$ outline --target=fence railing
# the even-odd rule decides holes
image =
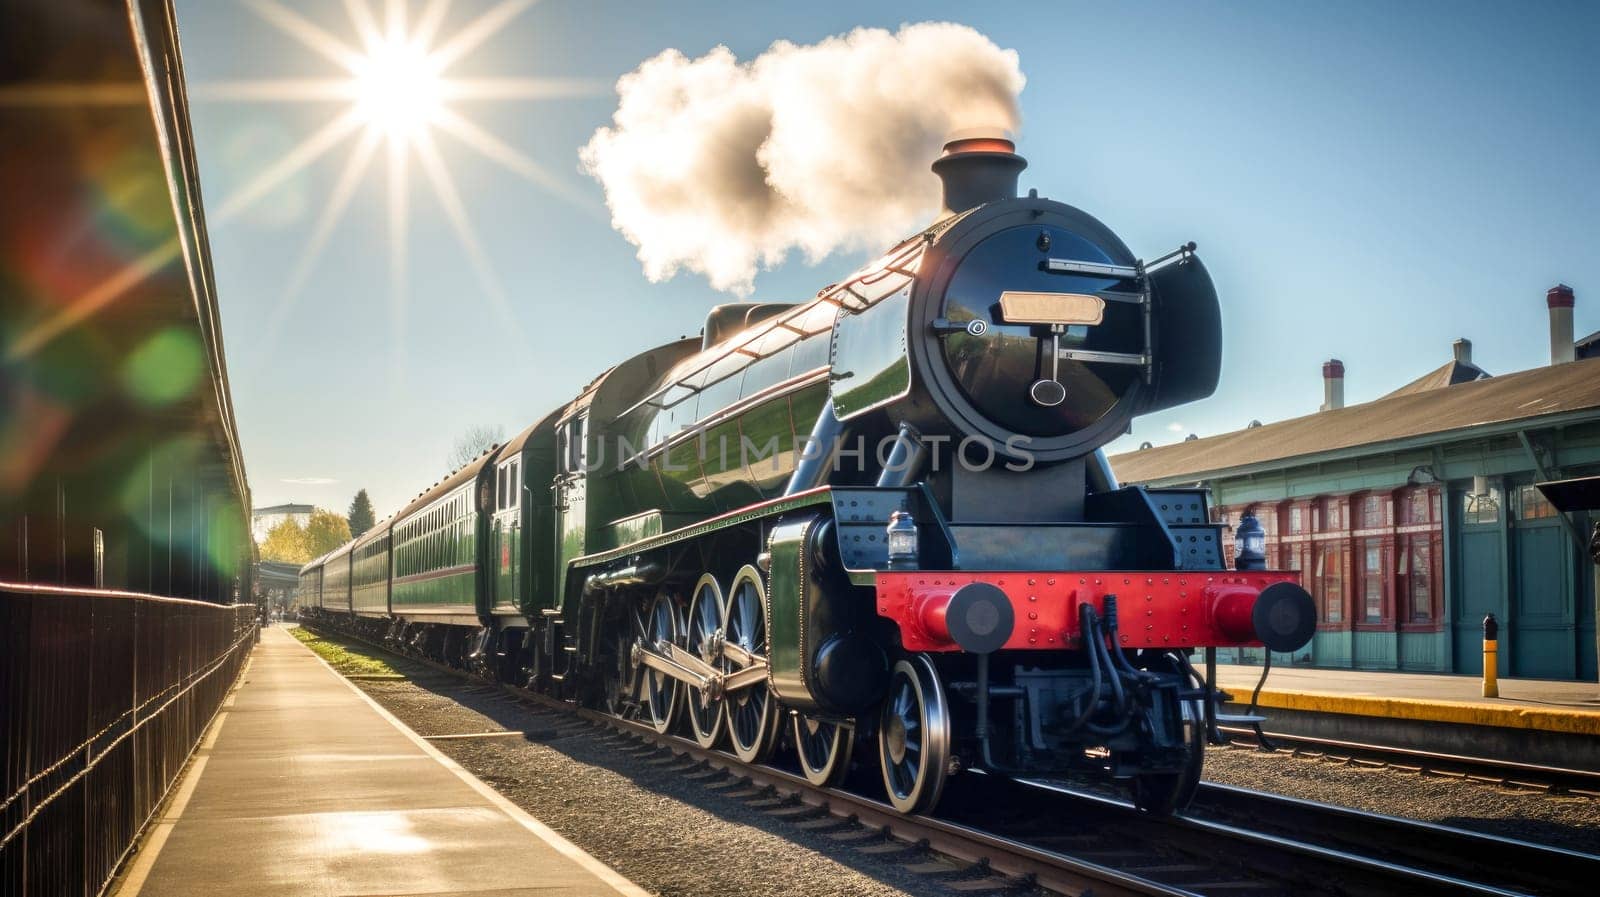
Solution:
[[[254,606],[228,606],[130,593],[0,583],[0,866],[0,896],[63,895],[90,897],[100,894],[171,787],[240,672],[258,633]]]

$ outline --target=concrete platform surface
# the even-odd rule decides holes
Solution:
[[[1481,680],[1474,676],[1423,674],[1274,666],[1259,699],[1262,707],[1321,713],[1331,713],[1535,730],[1582,735],[1600,735],[1600,684],[1589,682],[1500,678],[1498,699],[1481,696]],[[1247,703],[1262,670],[1259,666],[1219,664],[1218,682],[1240,704]]]
[[[647,893],[532,818],[437,751],[318,659],[282,628],[266,628],[241,685],[214,724],[165,815],[150,830],[116,897],[229,897],[484,894],[498,897],[604,895],[643,895]]]

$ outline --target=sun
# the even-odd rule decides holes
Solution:
[[[404,37],[390,37],[368,44],[365,55],[353,64],[352,87],[356,112],[367,126],[380,130],[393,139],[411,139],[438,123],[444,107],[444,80],[441,68],[418,41]]]
[[[347,23],[320,23],[284,0],[241,0],[261,21],[334,65],[330,73],[191,84],[188,97],[199,102],[302,103],[333,107],[331,118],[207,211],[210,225],[219,225],[272,193],[277,187],[342,146],[349,148],[276,305],[262,342],[269,347],[278,336],[345,211],[371,170],[384,166],[389,291],[397,366],[405,327],[413,176],[420,174],[477,279],[481,294],[500,323],[516,331],[518,327],[506,294],[482,246],[446,155],[447,140],[503,167],[583,213],[605,220],[597,202],[476,122],[471,115],[487,102],[544,101],[600,95],[610,90],[609,82],[569,77],[459,76],[451,69],[477,52],[538,0],[500,0],[450,28],[451,0],[343,0]],[[333,4],[307,0],[300,5],[319,14]]]

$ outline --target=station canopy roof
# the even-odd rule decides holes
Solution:
[[[1400,450],[1465,437],[1515,431],[1571,419],[1600,418],[1600,357],[1430,389],[1401,390],[1374,401],[1200,439],[1120,454],[1109,459],[1120,481],[1135,483],[1191,482],[1221,475],[1236,475],[1347,456],[1356,451]]]

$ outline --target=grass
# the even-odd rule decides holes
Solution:
[[[303,626],[289,628],[288,632],[325,660],[339,673],[353,679],[405,679],[404,675],[397,671],[384,660],[365,646],[355,642],[313,631]]]

